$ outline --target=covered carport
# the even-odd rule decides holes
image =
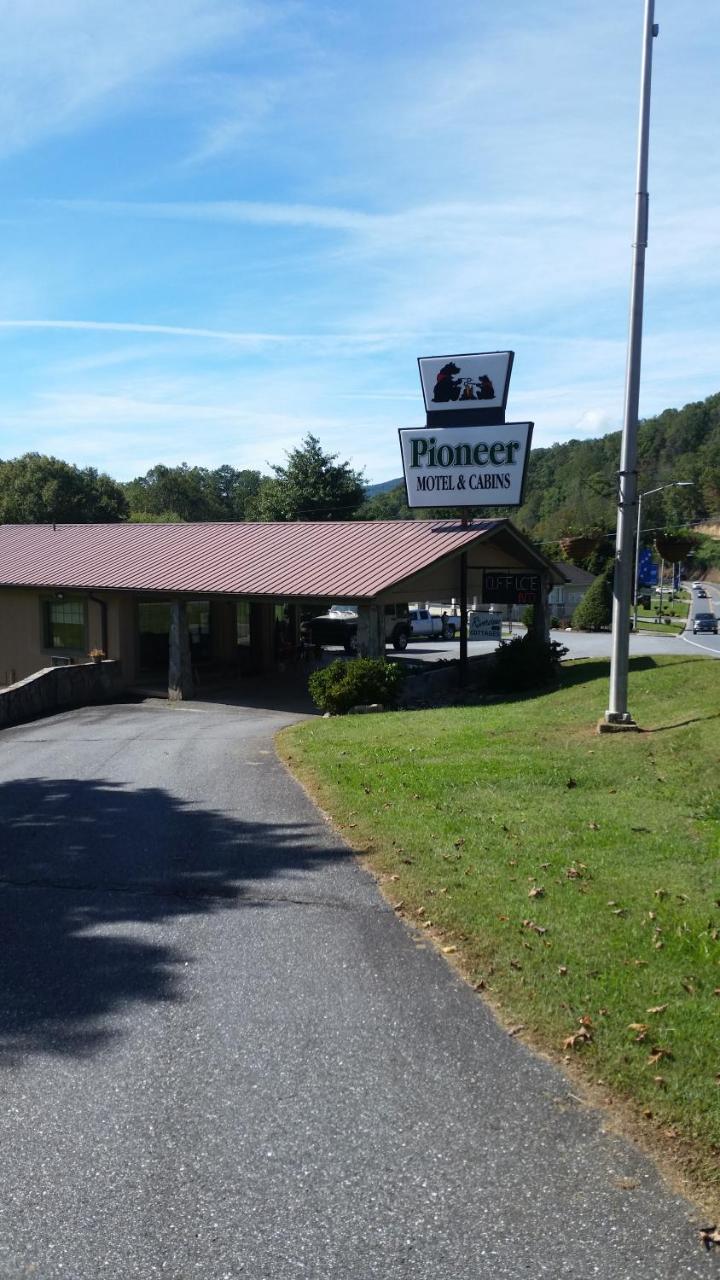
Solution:
[[[467,601],[469,595],[482,600],[484,570],[528,570],[540,575],[542,588],[535,611],[535,627],[545,633],[547,592],[563,576],[507,519],[464,522],[457,520],[253,523],[54,525],[8,525],[0,527],[0,589],[4,623],[0,636],[0,669],[19,670],[20,677],[58,661],[84,661],[93,642],[122,664],[126,684],[138,683],[140,656],[139,612],[143,604],[161,604],[167,621],[167,682],[170,699],[192,698],[194,685],[191,634],[194,601],[207,601],[207,652],[213,660],[230,668],[269,672],[277,662],[278,610],[292,637],[298,637],[300,611],[329,600],[355,604],[358,609],[358,649],[365,656],[379,655],[385,650],[384,611],[387,604],[424,598]],[[71,607],[75,608],[73,646],[51,647],[63,630],[48,629],[47,618]]]

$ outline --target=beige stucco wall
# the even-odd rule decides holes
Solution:
[[[0,686],[14,682],[52,665],[53,654],[63,653],[43,647],[42,601],[53,598],[54,593],[29,589],[0,588]],[[124,679],[131,680],[134,667],[134,608],[132,599],[106,593],[96,594],[107,603],[108,635],[108,657],[121,660]],[[102,613],[100,605],[85,592],[63,592],[64,599],[80,599],[85,603],[87,626],[87,644],[82,651],[67,652],[75,663],[84,662],[90,649],[102,647]]]

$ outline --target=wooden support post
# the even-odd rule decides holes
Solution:
[[[169,654],[168,689],[168,700],[177,701],[192,698],[194,692],[190,645],[185,601],[175,599],[170,605]]]

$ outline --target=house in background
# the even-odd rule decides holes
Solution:
[[[588,589],[594,580],[594,576],[585,570],[573,564],[565,562],[556,562],[553,567],[564,576],[565,582],[557,582],[552,588],[548,597],[548,607],[551,617],[556,617],[561,624],[569,623],[575,610],[582,600]]]

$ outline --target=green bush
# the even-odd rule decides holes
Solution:
[[[501,643],[495,653],[493,670],[490,683],[493,688],[505,692],[519,692],[556,683],[558,677],[560,660],[568,652],[567,648],[556,641],[546,641],[532,633],[528,633]]]
[[[614,565],[610,564],[603,573],[596,578],[573,614],[572,627],[582,630],[597,631],[610,626],[612,621],[613,597],[613,579]]]
[[[388,662],[384,659],[358,658],[347,661],[340,659],[311,674],[308,683],[309,692],[315,704],[321,711],[336,714],[347,713],[353,706],[380,702],[384,706],[394,705],[405,676],[404,670],[400,665]]]
[[[532,631],[534,626],[535,609],[533,604],[527,606],[523,611],[521,618],[522,623],[524,624],[528,631]]]

